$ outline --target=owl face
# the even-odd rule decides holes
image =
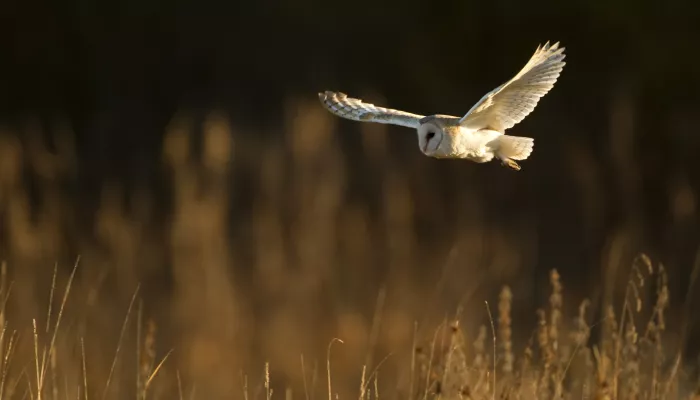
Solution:
[[[443,129],[435,124],[428,122],[420,125],[418,129],[419,145],[420,149],[425,155],[432,156],[439,155],[446,136]]]

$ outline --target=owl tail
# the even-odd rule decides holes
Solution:
[[[496,139],[497,144],[495,153],[501,160],[505,161],[505,159],[518,160],[522,160],[527,159],[533,150],[534,142],[534,138],[502,135]]]

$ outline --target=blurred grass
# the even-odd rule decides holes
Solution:
[[[683,306],[669,307],[667,272],[644,257],[635,259],[639,230],[633,223],[614,230],[599,263],[592,294],[575,273],[569,284],[552,269],[547,288],[545,276],[538,276],[537,230],[533,218],[508,216],[508,202],[504,199],[502,224],[492,224],[480,184],[508,200],[517,188],[493,185],[468,165],[455,172],[415,151],[398,158],[393,146],[414,146],[411,135],[390,140],[387,126],[358,124],[362,159],[350,159],[337,132],[339,122],[311,100],[288,101],[283,140],[239,133],[222,112],[209,113],[200,126],[193,115],[178,114],[167,129],[162,152],[162,179],[169,191],[165,202],[148,187],[128,188],[117,182],[105,182],[94,211],[74,196],[81,176],[71,133],[64,129],[53,137],[55,148],[49,151],[38,132],[0,133],[0,202],[3,266],[3,398],[263,398],[273,389],[272,397],[316,398],[328,396],[326,362],[330,362],[333,397],[409,398],[676,398],[689,395],[698,386],[679,359],[688,322]],[[582,191],[574,204],[584,216],[583,232],[596,231],[602,211],[595,163],[583,148],[571,144],[567,161]],[[625,116],[624,98],[613,114],[615,170],[627,185],[620,187],[628,200],[638,193]],[[695,199],[681,179],[673,208],[679,219],[694,216]]]

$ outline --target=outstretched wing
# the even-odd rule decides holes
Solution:
[[[487,128],[502,131],[510,128],[521,121],[534,110],[540,98],[549,92],[558,78],[565,64],[563,51],[563,47],[559,48],[559,42],[550,46],[548,41],[543,47],[539,46],[529,61],[515,77],[488,93],[477,103],[459,121],[460,125],[468,128],[477,129]]]
[[[424,116],[398,110],[379,107],[372,104],[363,102],[362,100],[348,97],[345,93],[326,91],[318,94],[321,102],[331,113],[344,118],[364,122],[371,122],[397,125],[414,128],[418,128],[420,119]]]

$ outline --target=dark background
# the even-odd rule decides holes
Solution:
[[[318,274],[292,244],[302,240],[303,226],[366,218],[366,267],[357,273],[346,239],[319,234],[305,240],[324,274],[296,305],[308,311],[321,329],[307,321],[321,358],[339,325],[328,317],[352,308],[370,325],[379,287],[396,288],[395,308],[441,316],[454,310],[470,281],[480,281],[473,307],[481,313],[483,300],[493,300],[502,284],[513,286],[526,338],[535,321],[531,310],[547,301],[549,269],[558,268],[570,299],[565,306],[573,310],[584,297],[592,298],[598,320],[609,289],[622,294],[633,258],[642,251],[666,267],[671,295],[670,325],[691,335],[692,273],[697,258],[700,131],[700,3],[691,1],[368,1],[190,1],[56,2],[30,0],[0,5],[0,112],[6,172],[16,167],[2,185],[0,253],[16,276],[25,270],[42,288],[56,259],[69,271],[76,256],[95,248],[94,264],[83,267],[97,278],[102,264],[111,271],[104,290],[123,294],[113,302],[125,308],[136,281],[159,322],[169,327],[178,313],[169,308],[181,295],[178,251],[190,239],[171,239],[178,215],[196,215],[196,210],[183,210],[176,183],[193,178],[197,200],[212,195],[223,213],[212,216],[215,226],[200,227],[222,241],[227,258],[221,271],[238,298],[251,329],[240,343],[258,363],[275,352],[257,340],[268,316],[289,300],[275,284],[264,290],[257,271],[268,265],[255,250],[256,214],[280,220],[281,241],[267,244],[285,274]],[[535,151],[517,174],[494,163],[482,165],[456,160],[433,160],[420,155],[414,132],[401,127],[367,127],[326,114],[315,99],[320,90],[338,90],[377,104],[423,114],[462,115],[485,93],[515,75],[541,43],[559,41],[566,48],[567,64],[555,87],[511,134],[535,137]],[[205,132],[210,111],[223,115],[230,127],[222,142],[231,152],[227,167],[208,167]],[[163,153],[168,131],[183,119],[196,161],[184,164],[181,175]],[[28,203],[27,230],[42,250],[22,244],[11,192]],[[326,214],[313,199],[327,187],[337,198]],[[207,276],[207,262],[195,254],[187,268]],[[135,249],[133,256],[122,258],[120,239]],[[267,188],[266,169],[276,170],[274,189]],[[440,269],[453,255],[458,261],[449,274]],[[313,252],[326,247],[334,250],[320,262]],[[114,195],[118,218],[109,216],[109,197]],[[211,289],[204,277],[198,295]],[[29,296],[44,305],[41,290]],[[324,227],[318,232],[340,232],[343,228]],[[689,359],[693,361],[698,349],[689,346]],[[428,302],[418,287],[435,296]],[[438,298],[440,305],[423,306]]]

